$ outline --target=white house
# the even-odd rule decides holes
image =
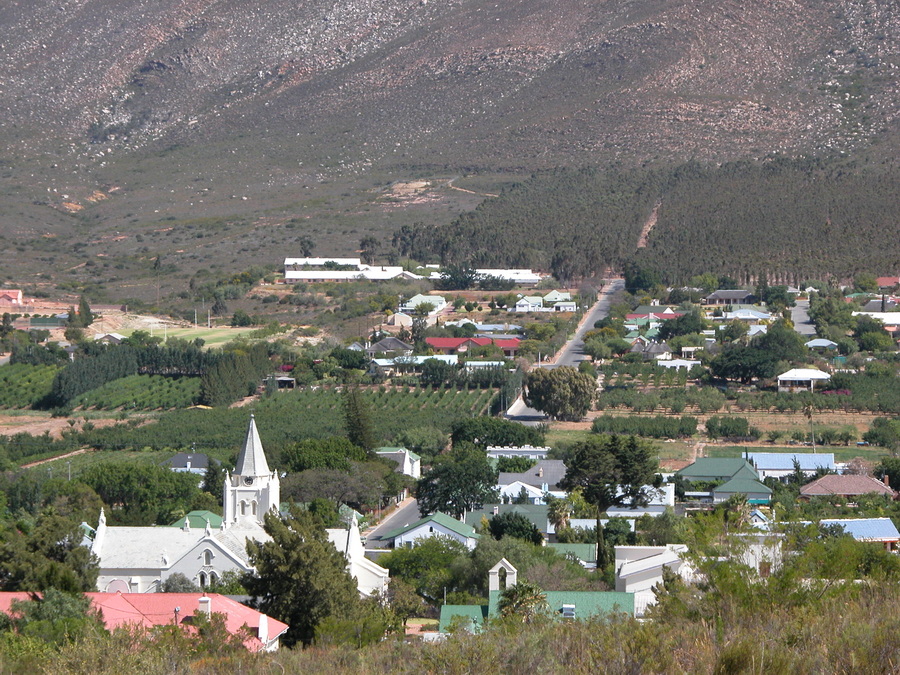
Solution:
[[[572,299],[571,293],[557,290],[553,290],[543,297],[544,303],[551,305],[560,302],[567,301],[571,301]]]
[[[431,295],[417,294],[401,305],[399,309],[403,313],[411,315],[415,314],[420,305],[431,305],[432,309],[426,315],[433,316],[439,313],[449,305],[444,297],[436,295]]]
[[[691,566],[684,561],[683,557],[688,548],[681,544],[670,544],[665,546],[615,546],[616,591],[635,593],[635,616],[640,617],[645,614],[646,608],[655,604],[656,599],[653,588],[663,583],[663,570],[667,569],[677,574],[685,581],[691,581],[695,574]]]
[[[392,460],[397,463],[397,470],[398,472],[416,479],[421,478],[421,460],[420,456],[406,448],[400,447],[381,447],[374,452],[380,457]]]
[[[422,277],[410,272],[399,266],[385,266],[364,264],[359,258],[309,258],[286,258],[284,262],[285,271],[284,278],[285,283],[364,280],[377,281],[382,281],[400,278],[411,279],[421,279]],[[338,266],[344,269],[333,269]]]
[[[782,480],[793,474],[795,469],[794,462],[798,464],[800,470],[807,476],[813,475],[821,468],[834,472],[836,468],[833,453],[785,453],[747,452],[747,459],[757,470],[761,480],[772,477]]]
[[[405,547],[411,547],[421,540],[439,536],[450,538],[463,544],[470,550],[474,549],[480,536],[474,528],[443,513],[437,512],[417,521],[387,533],[381,537],[382,540],[389,541],[394,548]]]
[[[797,368],[778,375],[778,391],[794,393],[804,391],[814,391],[815,383],[829,381],[830,375],[819,370],[807,368],[805,369]]]
[[[280,486],[277,472],[270,472],[254,419],[252,415],[234,472],[226,476],[223,489],[224,513],[221,527],[213,529],[208,520],[203,528],[192,527],[188,518],[182,527],[109,527],[103,511],[90,548],[99,559],[98,590],[102,592],[143,593],[157,591],[165,580],[179,572],[201,587],[209,585],[229,571],[244,573],[253,571],[245,550],[248,539],[263,542],[272,540],[262,527],[264,513],[278,510],[280,503]],[[361,592],[368,593],[386,586],[389,572],[380,567],[380,572],[360,560],[364,555],[358,529],[351,528],[349,535],[344,528],[329,532],[329,537],[348,556],[348,568],[357,579]],[[355,531],[358,546],[351,541]],[[381,583],[373,578],[380,575]]]
[[[523,296],[516,301],[514,308],[515,312],[531,312],[544,311],[543,298],[540,296]]]
[[[487,446],[487,457],[492,458],[507,457],[505,458],[524,457],[533,460],[539,460],[546,459],[547,455],[550,451],[550,447],[539,447],[527,445],[525,446]]]
[[[554,312],[573,312],[577,311],[577,303],[574,301],[562,301],[554,303],[552,306]]]

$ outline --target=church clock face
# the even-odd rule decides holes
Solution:
[[[243,478],[243,484],[247,486],[251,486],[253,483],[254,479],[252,476],[248,476]]]

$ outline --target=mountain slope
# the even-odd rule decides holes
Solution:
[[[596,1],[374,0],[21,0],[0,5],[0,182],[0,216],[18,240],[76,232],[78,238],[136,230],[167,217],[179,220],[210,216],[253,220],[275,208],[288,219],[299,214],[297,200],[346,192],[358,195],[389,179],[430,172],[496,171],[522,175],[540,168],[695,159],[715,161],[783,154],[845,153],[878,160],[893,157],[898,147],[900,20],[896,4],[885,0],[620,0]],[[363,216],[342,230],[373,227]],[[278,255],[280,240],[258,256]],[[365,196],[341,210],[358,212]]]

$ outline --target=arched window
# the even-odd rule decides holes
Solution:
[[[199,584],[201,588],[205,588],[207,585],[207,577],[205,573],[201,572],[199,575]]]
[[[256,500],[251,502],[251,507],[252,515],[255,516],[257,515],[257,504]]]
[[[208,550],[205,550],[203,554],[204,564],[208,566],[212,564],[212,561],[213,555],[211,551],[207,549]]]
[[[247,504],[243,499],[240,503],[240,512],[243,517],[247,514]]]
[[[214,572],[210,572],[209,577],[209,581],[210,585],[217,583],[218,579],[218,575]]]

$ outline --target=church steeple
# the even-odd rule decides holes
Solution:
[[[280,486],[277,472],[270,472],[253,414],[251,416],[245,439],[239,455],[234,472],[226,477],[223,496],[224,508],[223,528],[240,523],[245,526],[262,523],[264,514],[273,509],[277,511],[280,505]]]
[[[251,414],[250,421],[245,439],[236,463],[235,474],[243,477],[250,476],[255,477],[266,476],[270,473],[253,414]]]

